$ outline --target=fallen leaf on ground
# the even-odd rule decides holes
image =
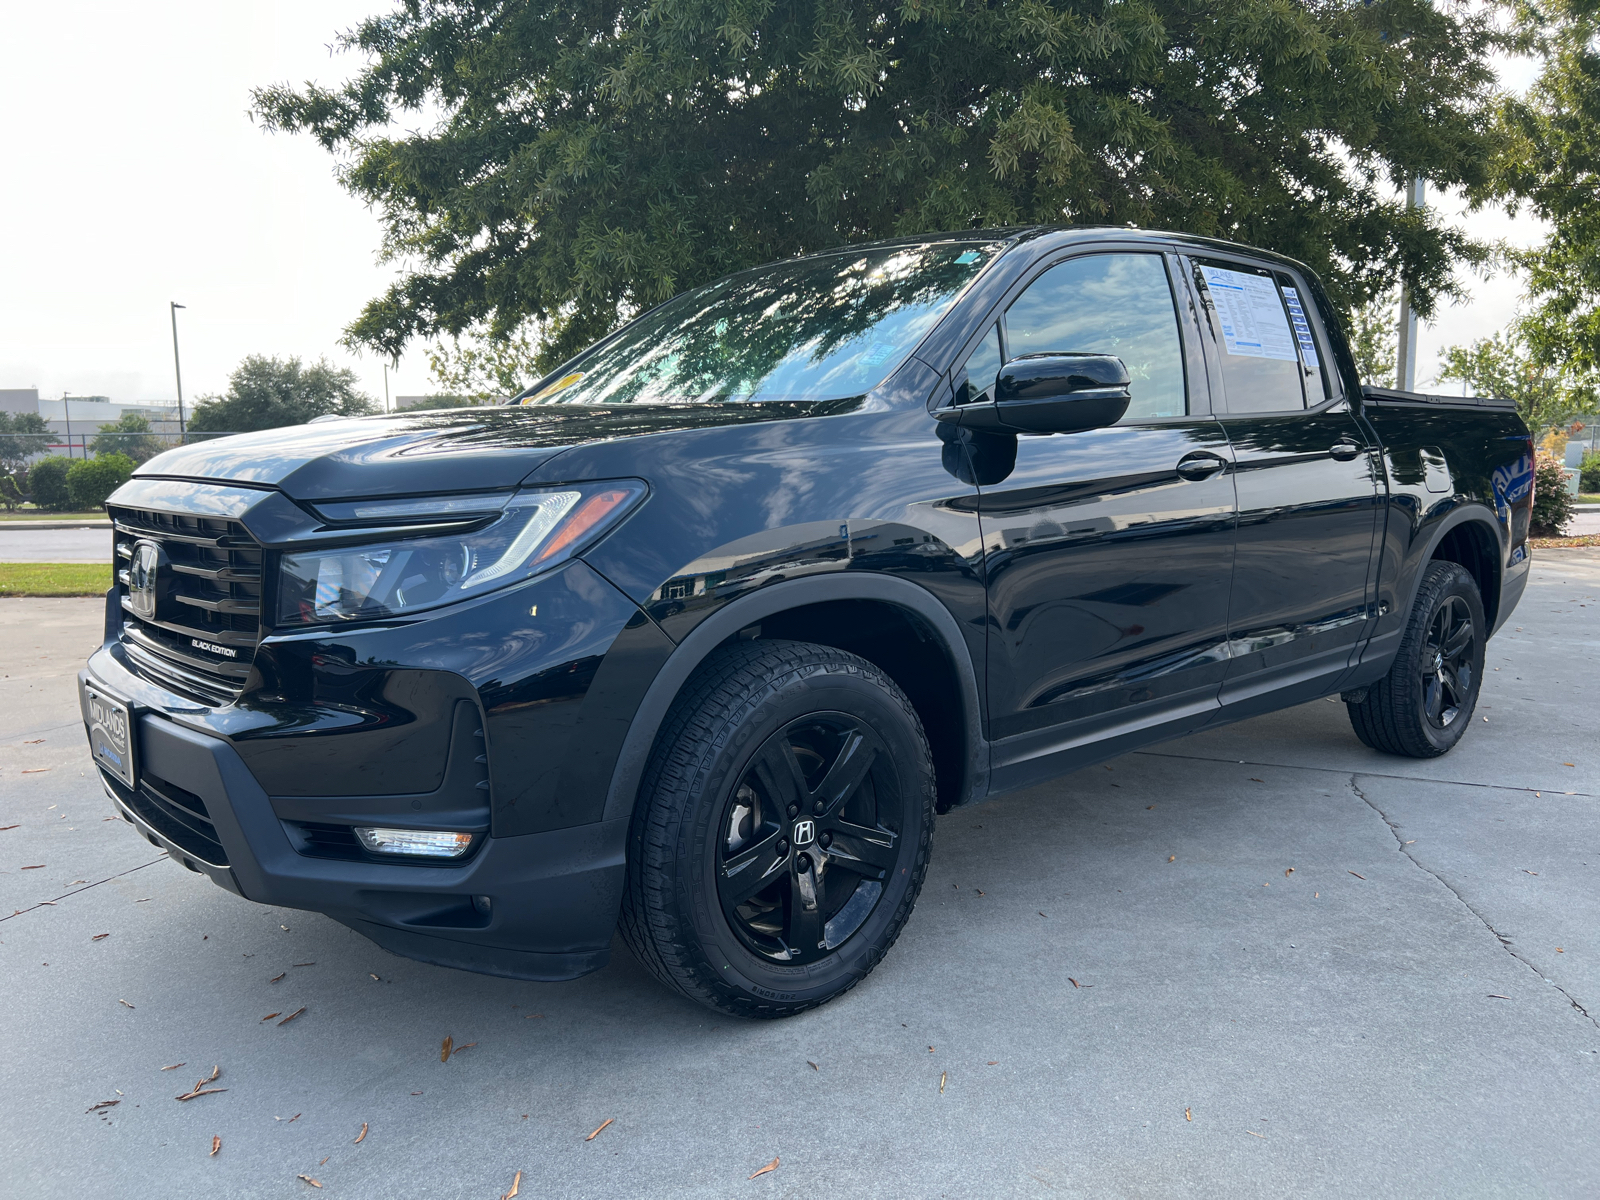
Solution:
[[[100,933],[102,934],[95,935],[91,937],[91,941],[98,941],[109,937],[109,933]]]
[[[1293,874],[1295,869],[1291,867],[1291,868],[1286,869],[1284,873],[1286,877]]]
[[[300,1174],[297,1177],[312,1186],[320,1189],[322,1186],[320,1182],[308,1175]]]
[[[519,1194],[520,1181],[522,1177],[522,1171],[517,1171],[510,1189],[507,1193],[503,1194],[500,1200],[511,1200]]]
[[[35,865],[24,866],[19,869],[24,870],[41,869],[47,864],[37,864]]]
[[[167,1071],[177,1069],[187,1064],[180,1062],[180,1063],[162,1067],[160,1070]]]
[[[136,1007],[124,999],[119,998],[119,1003],[133,1010]]]
[[[608,1118],[584,1139],[586,1142],[591,1141],[614,1121],[614,1118]]]
[[[1265,1140],[1265,1135],[1258,1133],[1254,1131],[1246,1130],[1249,1134]]]
[[[986,894],[980,889],[975,889],[977,895],[982,896]]]
[[[940,1095],[944,1095],[947,1077],[947,1072],[942,1072],[940,1081],[939,1090]]]
[[[306,1011],[306,1007],[302,1006],[278,1022],[279,1027],[294,1019]]]
[[[98,1110],[115,1106],[122,1102],[119,1100],[106,1100],[97,1103],[85,1112],[93,1112]]]
[[[1495,994],[1486,994],[1488,998],[1495,998],[1508,1000],[1512,998],[1505,995]]]
[[[991,1060],[986,1063],[986,1065],[999,1065],[999,1060]]]
[[[1352,870],[1347,872],[1359,879],[1365,880],[1365,877]]]
[[[1575,767],[1574,763],[1567,762],[1562,764],[1563,766],[1570,767]]]
[[[1554,949],[1556,953],[1564,953],[1564,948],[1558,947]]]
[[[318,1166],[320,1167],[326,1164],[331,1155],[323,1157],[325,1158],[319,1161]]]
[[[452,1057],[458,1055],[466,1049],[476,1046],[479,1043],[473,1042],[456,1046],[452,1051]]]
[[[42,739],[34,739],[26,741],[22,744],[41,744],[46,740],[41,738]],[[1568,766],[1573,764],[1564,764]]]
[[[50,768],[40,768],[36,769],[26,769],[20,772],[24,774],[31,773],[43,773],[52,769]]]
[[[358,1144],[366,1137],[368,1130],[368,1123],[363,1123],[361,1130],[358,1136],[352,1144]]]
[[[772,1161],[751,1174],[747,1179],[753,1179],[759,1176],[776,1170],[780,1163],[780,1158],[775,1157]]]
[[[215,1082],[220,1076],[220,1065],[214,1065],[213,1071],[209,1077],[201,1082]]]
[[[453,1036],[447,1035],[443,1040],[441,1048],[440,1061],[447,1062],[453,1046]]]
[[[545,1015],[536,1013],[537,1014],[526,1014],[523,1019],[542,1019]]]
[[[297,1112],[293,1117],[291,1117],[287,1123],[292,1123],[295,1121],[297,1121],[302,1114]]]
[[[1046,913],[1045,915],[1042,911],[1039,911],[1038,915],[1042,917],[1046,917]]]
[[[1190,1108],[1186,1107],[1185,1111],[1185,1115],[1186,1121],[1192,1121],[1192,1114]]]
[[[269,983],[274,983],[281,981],[282,978],[286,977],[286,972],[280,973],[280,975],[269,980]]]
[[[216,1156],[220,1150],[222,1142],[220,1136],[214,1135],[212,1139],[211,1149],[208,1156]]]
[[[375,981],[380,981],[379,978],[376,974],[369,973],[371,978]]]
[[[1171,863],[1175,862],[1175,856],[1169,856],[1168,862]]]
[[[1254,777],[1250,777],[1250,781],[1255,782],[1264,782],[1264,780],[1259,778]]]
[[[808,1065],[811,1066],[814,1071],[820,1071],[818,1064],[809,1060],[807,1060]]]
[[[281,1015],[281,1012],[275,1012],[262,1017],[261,1022],[263,1023]]]
[[[1074,978],[1068,977],[1071,984],[1076,988],[1082,987]]]
[[[315,961],[309,962],[292,964],[292,966],[297,968],[315,965]]]
[[[19,827],[19,824],[11,824],[13,825],[0,826],[0,831],[12,829]]]
[[[1539,872],[1535,872],[1530,870],[1524,869],[1526,874],[1527,873],[1533,876],[1537,876]]]

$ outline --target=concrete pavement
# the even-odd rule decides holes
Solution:
[[[1490,650],[1484,698],[1468,741],[1446,758],[1423,763],[1374,755],[1353,738],[1341,704],[1324,701],[1158,747],[940,820],[927,888],[899,943],[869,980],[838,1002],[786,1023],[746,1023],[712,1015],[659,989],[618,944],[610,967],[576,983],[535,986],[397,960],[325,917],[245,903],[163,859],[110,815],[85,755],[71,675],[98,637],[98,601],[0,600],[0,826],[0,923],[7,1053],[0,1061],[0,1158],[18,1196],[502,1196],[522,1170],[520,1196],[1396,1196],[1592,1196],[1600,1185],[1600,686],[1600,551],[1539,551],[1529,594]],[[176,1102],[217,1064],[222,1092]],[[440,1063],[443,1037],[473,1046]]]

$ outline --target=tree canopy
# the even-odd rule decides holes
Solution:
[[[1337,303],[1351,309],[1403,279],[1424,315],[1451,284],[1453,265],[1482,251],[1424,210],[1407,212],[1395,193],[1416,172],[1438,186],[1487,187],[1498,99],[1486,54],[1498,43],[1489,10],[1453,0],[1284,3],[1280,0],[905,0],[877,7],[827,0],[401,0],[394,12],[368,19],[338,42],[367,62],[343,87],[277,85],[255,92],[254,111],[269,129],[307,132],[338,158],[344,185],[383,216],[386,254],[405,270],[348,328],[350,342],[397,355],[412,339],[484,334],[499,342],[533,329],[541,367],[552,366],[635,311],[738,268],[849,242],[904,234],[1026,223],[1135,223],[1257,243],[1307,261],[1324,276]]]
[[[1462,380],[1475,394],[1512,399],[1521,415],[1536,435],[1547,426],[1562,425],[1579,415],[1593,410],[1596,398],[1594,389],[1586,379],[1574,379],[1571,374],[1541,359],[1520,340],[1519,331],[1515,328],[1467,346],[1449,346],[1444,352],[1438,378]]]
[[[1524,98],[1506,100],[1501,116],[1506,133],[1504,153],[1496,159],[1488,195],[1526,206],[1552,226],[1543,243],[1514,257],[1525,273],[1531,306],[1518,323],[1519,335],[1539,362],[1591,378],[1600,371],[1600,151],[1600,4],[1595,0],[1555,0],[1550,6],[1531,12],[1524,38],[1527,47],[1543,51],[1546,62],[1539,78]]]
[[[356,390],[357,376],[350,369],[336,368],[324,360],[305,367],[296,356],[285,359],[254,355],[245,357],[230,377],[228,389],[223,395],[201,397],[187,423],[189,433],[244,432],[301,424],[323,415],[360,415],[375,411],[373,400]]]
[[[55,439],[47,423],[37,412],[12,413],[0,412],[0,474],[13,475],[23,471],[29,459],[46,452]]]
[[[139,412],[125,411],[115,423],[102,426],[89,447],[95,455],[120,454],[130,459],[135,465],[139,465],[168,447],[168,441],[152,433],[152,427],[147,417]]]

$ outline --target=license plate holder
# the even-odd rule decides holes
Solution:
[[[85,679],[80,679],[80,698],[93,760],[131,791],[136,790],[138,779],[136,715],[133,705]]]

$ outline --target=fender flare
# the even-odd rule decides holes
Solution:
[[[1406,586],[1405,601],[1402,613],[1409,614],[1416,601],[1426,564],[1431,561],[1439,545],[1448,533],[1470,521],[1485,525],[1492,535],[1496,549],[1494,561],[1496,592],[1503,591],[1506,568],[1504,560],[1506,547],[1502,526],[1493,510],[1480,501],[1469,501],[1457,507],[1441,519],[1428,535],[1424,553],[1417,558],[1417,566]],[[1498,593],[1493,599],[1497,616],[1499,615],[1501,597]]]
[[[714,649],[739,630],[782,611],[825,601],[866,600],[885,603],[905,610],[921,620],[941,644],[956,672],[968,751],[960,805],[985,797],[989,778],[989,743],[983,736],[977,674],[959,625],[946,607],[926,589],[896,576],[867,572],[839,572],[831,575],[777,583],[732,601],[703,619],[678,645],[657,674],[636,711],[613,770],[602,819],[608,821],[631,817],[648,760],[658,733],[685,682]]]

